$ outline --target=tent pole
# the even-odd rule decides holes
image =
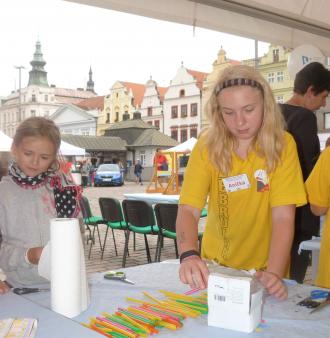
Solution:
[[[258,40],[256,39],[254,40],[255,50],[255,69],[258,69]]]

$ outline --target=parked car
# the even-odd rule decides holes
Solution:
[[[116,185],[120,186],[123,185],[123,177],[120,168],[118,164],[101,164],[97,169],[95,173],[94,180],[94,185],[95,187],[103,185]]]

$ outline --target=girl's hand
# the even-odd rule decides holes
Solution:
[[[0,282],[0,294],[3,294],[9,291],[10,289],[9,287],[5,282],[1,281]]]
[[[180,280],[185,284],[189,284],[190,288],[194,289],[196,288],[205,289],[207,286],[208,277],[209,273],[208,269],[204,261],[200,257],[196,256],[191,256],[182,260],[179,271]]]
[[[42,253],[43,247],[33,247],[35,248],[30,248],[27,252],[27,258],[30,263],[33,264],[37,265],[39,262],[40,257]]]
[[[274,273],[266,271],[258,271],[254,274],[263,285],[266,289],[270,295],[274,295],[277,299],[283,300],[287,299],[288,295],[288,293],[286,285],[285,285],[280,277]]]

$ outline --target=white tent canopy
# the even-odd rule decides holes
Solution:
[[[4,151],[6,152],[10,151],[12,142],[12,139],[1,131],[0,132],[0,151]]]
[[[330,25],[329,21],[330,1],[324,0],[306,0],[302,1],[296,0],[248,0],[165,0],[66,0],[68,1],[130,13],[153,18],[206,28],[281,45],[293,48],[303,44],[310,44],[316,46],[326,55],[330,56]]]
[[[170,152],[191,152],[197,141],[197,139],[193,137],[186,141],[174,147],[165,150],[163,151]]]
[[[85,149],[75,146],[66,142],[62,140],[61,143],[60,149],[60,153],[65,156],[85,156]]]

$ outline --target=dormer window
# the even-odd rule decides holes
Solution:
[[[273,52],[273,62],[279,62],[279,49],[274,49]]]
[[[183,89],[181,89],[179,93],[179,97],[184,97],[185,95],[185,90]]]

